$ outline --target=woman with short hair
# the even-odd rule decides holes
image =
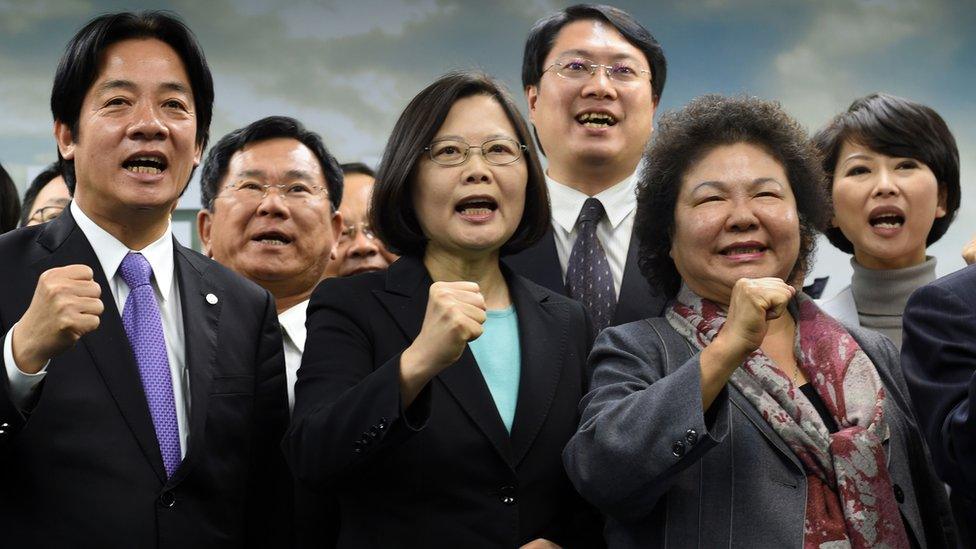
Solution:
[[[563,453],[569,476],[583,496],[607,514],[607,541],[614,547],[950,547],[953,538],[944,495],[926,456],[898,366],[898,353],[888,340],[868,330],[844,327],[788,282],[798,283],[812,253],[815,234],[829,216],[818,158],[801,127],[774,103],[754,99],[705,96],[662,118],[639,187],[636,227],[641,238],[640,263],[644,276],[671,298],[665,315],[605,330],[598,338],[589,359],[593,373],[591,392],[584,397],[581,425]]]
[[[853,276],[850,284],[833,297],[822,302],[823,310],[850,325],[867,327],[886,335],[900,348],[902,339],[902,315],[909,297],[916,289],[936,279],[936,257],[926,255],[926,249],[945,234],[960,204],[960,176],[958,152],[955,140],[944,120],[931,108],[903,98],[877,93],[855,100],[848,110],[838,115],[814,137],[814,142],[822,155],[828,190],[833,201],[834,217],[825,234],[834,247],[852,255]]]
[[[401,258],[384,271],[325,281],[313,292],[308,315],[308,339],[297,383],[294,420],[284,445],[298,479],[336,494],[341,511],[338,547],[443,547],[590,546],[600,528],[566,478],[559,454],[576,427],[578,402],[585,388],[584,363],[589,344],[588,328],[582,306],[513,274],[500,261],[500,256],[526,248],[543,235],[549,225],[549,206],[543,175],[528,127],[500,83],[481,73],[451,73],[435,81],[412,100],[396,124],[379,168],[369,216],[374,230]]]

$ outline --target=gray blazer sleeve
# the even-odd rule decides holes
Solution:
[[[592,373],[591,389],[581,402],[581,425],[564,450],[563,458],[569,477],[581,495],[608,515],[622,521],[647,516],[671,485],[674,475],[698,461],[708,450],[724,440],[729,431],[728,389],[723,389],[706,414],[702,409],[699,356],[662,318],[641,321],[605,330],[598,336],[588,360]]]

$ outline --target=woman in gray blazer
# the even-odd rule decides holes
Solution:
[[[641,237],[640,262],[644,276],[672,299],[663,318],[648,319],[603,331],[591,352],[592,390],[583,398],[581,426],[564,451],[564,464],[578,491],[607,515],[606,537],[610,547],[950,547],[955,541],[945,496],[920,437],[892,343],[876,333],[841,325],[798,290],[818,232],[831,215],[822,187],[823,172],[802,128],[775,104],[752,98],[704,96],[662,119],[639,188],[636,224]]]

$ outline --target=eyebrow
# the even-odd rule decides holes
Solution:
[[[557,56],[557,58],[569,55],[575,55],[589,58],[594,56],[594,53],[588,50],[582,49],[571,49],[560,52]],[[629,60],[639,61],[639,59],[632,55],[625,53],[614,53],[608,56],[614,60],[626,59]]]
[[[691,191],[692,194],[705,187],[711,187],[723,191],[727,190],[728,185],[725,181],[709,180],[697,184]],[[775,178],[767,177],[761,177],[755,179],[748,183],[749,188],[754,188],[767,183],[773,183],[783,189],[783,184]]]
[[[311,180],[315,178],[311,173],[304,170],[296,169],[292,169],[285,172],[284,176],[288,179],[302,179]],[[248,169],[237,173],[238,177],[248,177],[262,179],[266,178],[267,174],[264,170],[254,169]]]
[[[863,153],[853,153],[841,161],[844,163],[854,160],[862,160],[869,161],[873,159],[871,157]]]
[[[467,141],[462,136],[456,135],[450,134],[452,135],[446,135],[435,138],[433,142],[447,141],[448,140],[459,141],[467,143]],[[497,139],[508,139],[518,141],[516,138],[505,134],[493,134],[486,137],[485,141],[489,141]]]
[[[119,79],[112,79],[102,83],[97,87],[97,92],[102,93],[112,90],[119,89],[123,89],[129,91],[135,91],[138,87],[135,83],[129,80]],[[165,91],[172,91],[186,94],[190,94],[190,89],[183,83],[175,81],[170,81],[160,84],[159,88]]]

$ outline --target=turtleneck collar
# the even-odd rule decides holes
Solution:
[[[936,280],[936,258],[926,255],[926,260],[920,264],[900,269],[874,270],[861,266],[852,256],[851,263],[853,270],[851,288],[858,312],[862,314],[879,315],[902,315],[910,295],[918,288]]]

